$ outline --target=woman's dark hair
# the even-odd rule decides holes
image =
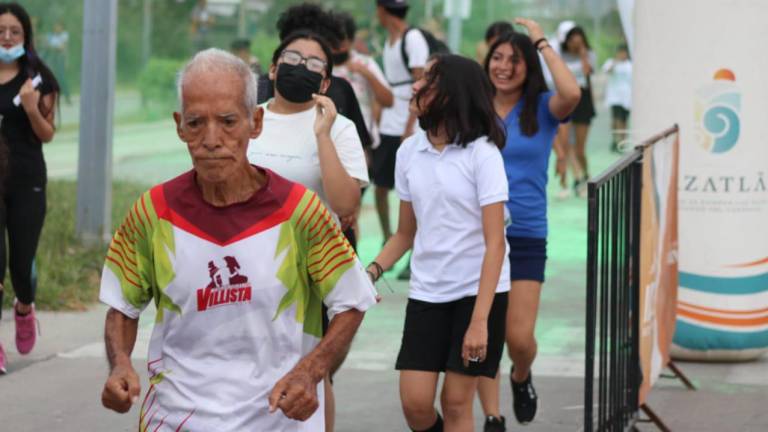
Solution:
[[[489,43],[491,40],[500,36],[503,34],[513,32],[514,28],[512,24],[507,21],[497,21],[490,24],[487,28],[484,39],[486,43]]]
[[[13,2],[8,2],[4,3],[0,3],[0,15],[10,13],[18,19],[22,26],[24,34],[24,44],[25,54],[19,60],[19,64],[21,71],[31,79],[39,73],[43,81],[48,87],[52,89],[58,102],[58,95],[60,91],[60,87],[53,73],[38,55],[34,45],[34,34],[29,15],[24,8],[17,3]],[[49,115],[54,106],[45,106],[43,98],[41,98],[38,107],[45,118]]]
[[[325,54],[326,68],[326,73],[325,78],[328,79],[331,77],[333,64],[332,63],[332,51],[327,41],[320,35],[309,30],[303,29],[291,33],[281,40],[280,44],[273,53],[272,60],[272,64],[276,66],[280,57],[287,46],[297,40],[306,39],[314,41],[318,43]]]
[[[539,95],[548,90],[543,74],[538,54],[530,38],[523,34],[515,32],[501,35],[491,47],[484,61],[484,67],[486,74],[491,74],[489,69],[491,59],[496,50],[503,44],[510,44],[515,52],[521,55],[526,65],[526,77],[523,83],[523,91],[522,95],[523,105],[520,114],[520,129],[522,134],[529,137],[535,135],[538,131],[538,111]]]
[[[471,142],[481,137],[485,136],[500,149],[504,146],[506,138],[503,126],[495,111],[493,103],[494,91],[489,79],[477,62],[458,55],[446,54],[436,54],[429,58],[435,62],[425,75],[426,83],[414,96],[417,106],[421,107],[421,101],[428,91],[432,94],[432,99],[419,117],[420,123],[428,125],[428,132],[435,134],[444,131],[451,142],[465,147]]]
[[[321,6],[311,3],[303,3],[286,9],[280,16],[276,26],[278,30],[281,41],[291,34],[299,30],[308,30],[321,36],[329,44],[331,49],[336,49],[345,37],[344,31],[338,24],[337,20],[330,13],[323,10]]]
[[[353,41],[355,37],[357,30],[357,26],[355,20],[352,15],[347,12],[341,12],[337,13],[332,14],[338,22],[338,26],[344,30],[346,40]]]
[[[567,48],[568,41],[575,35],[580,35],[584,42],[585,46],[588,50],[592,48],[589,43],[585,32],[582,27],[576,26],[567,32],[566,36],[561,46],[561,52],[566,53],[564,52],[569,52]]]

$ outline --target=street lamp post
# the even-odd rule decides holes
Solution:
[[[113,118],[117,16],[117,0],[84,0],[81,88],[80,123],[77,193],[76,233],[85,244],[95,244],[109,239],[111,216],[111,187]]]

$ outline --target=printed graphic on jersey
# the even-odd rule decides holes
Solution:
[[[197,310],[201,312],[214,307],[244,303],[250,303],[252,296],[252,288],[248,281],[248,277],[240,274],[240,265],[234,256],[225,256],[221,262],[217,264],[214,260],[208,261],[208,269],[210,281],[206,287],[197,290]]]

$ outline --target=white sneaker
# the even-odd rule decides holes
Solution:
[[[577,189],[576,193],[579,198],[587,198],[588,196],[588,185],[586,180],[585,179],[577,188]]]
[[[559,200],[565,200],[571,197],[572,195],[571,189],[566,187],[567,188],[563,188],[557,193],[556,198]]]

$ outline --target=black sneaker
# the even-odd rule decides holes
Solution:
[[[526,424],[532,421],[536,415],[537,407],[537,395],[534,387],[532,383],[532,373],[531,371],[524,382],[520,383],[515,382],[512,378],[512,374],[514,367],[511,368],[510,375],[510,381],[512,389],[513,403],[513,408],[516,419],[521,424]]]
[[[490,416],[486,417],[483,432],[506,432],[505,421],[505,417],[501,415],[499,419],[498,417]]]

